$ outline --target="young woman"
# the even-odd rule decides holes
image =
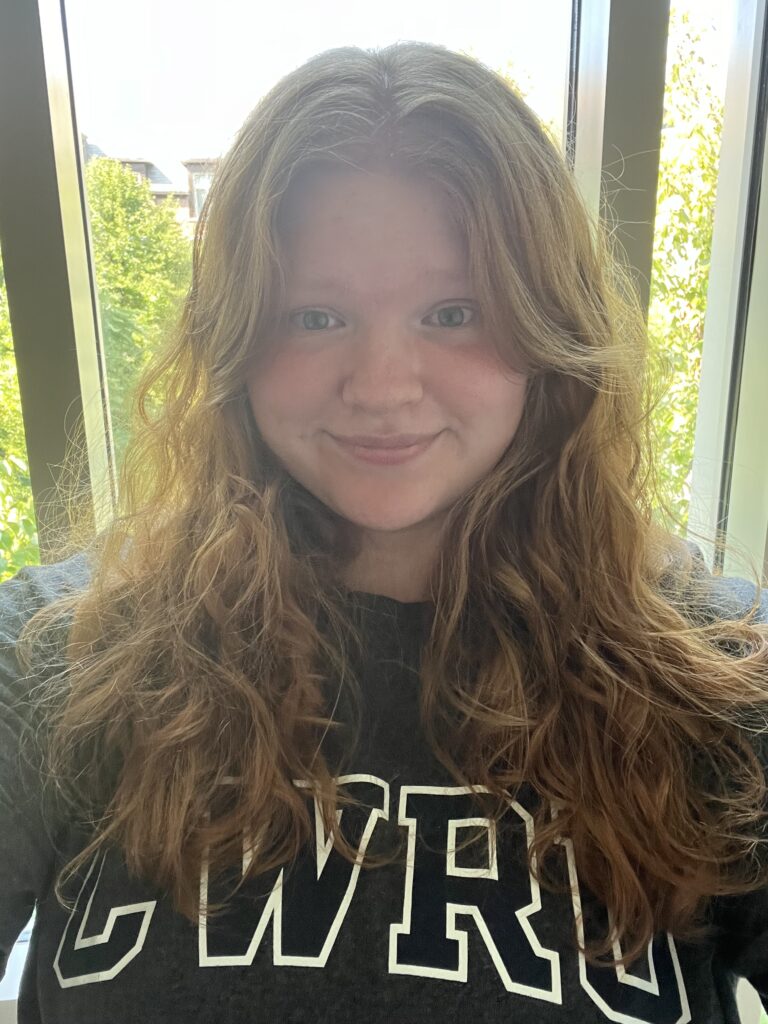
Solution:
[[[2,752],[0,766],[0,948],[6,954],[34,907],[37,912],[19,1002],[21,1022],[318,1022],[457,1020],[484,1022],[736,1022],[735,977],[748,976],[768,1001],[768,873],[764,845],[768,633],[759,585],[710,575],[698,548],[660,526],[650,414],[658,386],[641,313],[597,226],[590,223],[559,151],[509,85],[479,63],[436,46],[408,42],[372,52],[347,47],[322,54],[284,78],[254,109],[218,170],[195,236],[193,278],[176,333],[142,380],[133,441],[122,469],[119,510],[108,529],[59,564],[24,570],[0,588]]]

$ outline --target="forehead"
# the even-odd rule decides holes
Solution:
[[[372,275],[380,277],[383,285],[390,279],[421,285],[440,282],[460,284],[469,274],[467,246],[448,197],[434,182],[395,174],[336,169],[315,173],[287,191],[278,221],[278,235],[282,264],[292,284],[320,286],[341,284],[353,291],[358,280],[368,281]]]

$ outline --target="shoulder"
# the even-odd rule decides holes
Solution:
[[[72,591],[85,588],[90,577],[89,563],[85,554],[78,554],[60,562],[23,568],[13,577],[0,583],[0,978],[3,973],[8,952],[30,914],[34,897],[41,894],[54,861],[56,836],[64,820],[64,812],[54,787],[44,785],[43,762],[37,743],[36,726],[40,718],[36,688],[46,673],[38,669],[37,656],[34,669],[24,670],[17,656],[18,640],[24,626],[36,612]]]
[[[15,642],[25,623],[39,610],[64,595],[86,587],[90,579],[90,562],[87,552],[79,552],[64,560],[44,565],[25,566],[12,577],[0,583],[0,645]]]
[[[709,622],[716,622],[722,620],[739,619],[747,615],[757,596],[757,588],[755,582],[736,576],[717,575],[710,570],[700,547],[691,541],[683,541],[691,556],[690,569],[683,572],[683,580],[675,571],[667,578],[668,596],[674,595],[674,602],[684,613]],[[754,625],[768,624],[768,588],[763,588],[760,595],[760,602],[750,621]],[[681,566],[679,560],[676,568],[679,572]]]
[[[90,577],[90,562],[86,552],[80,552],[64,560],[50,564],[24,567],[11,578],[0,583],[0,733],[17,732],[25,715],[24,708],[29,709],[26,698],[37,678],[37,671],[23,669],[17,654],[18,640],[25,625],[38,611],[62,597],[87,587]],[[51,650],[58,652],[57,642],[52,634],[50,644],[46,635],[45,652],[41,665],[48,664]],[[54,652],[53,663],[58,660]],[[37,648],[35,663],[37,667]]]

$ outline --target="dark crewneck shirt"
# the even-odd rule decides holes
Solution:
[[[768,892],[722,901],[722,937],[711,945],[692,947],[660,932],[629,973],[594,969],[580,957],[571,937],[580,911],[592,906],[566,843],[562,861],[574,884],[571,894],[557,896],[539,888],[523,863],[531,828],[532,796],[523,792],[510,808],[508,830],[496,832],[430,753],[419,725],[417,663],[428,611],[426,602],[402,602],[379,595],[349,592],[363,613],[368,638],[360,681],[364,710],[360,743],[344,784],[367,807],[348,814],[348,833],[362,857],[399,840],[407,855],[384,867],[364,871],[327,849],[324,834],[292,869],[263,876],[244,888],[223,920],[191,923],[174,912],[166,894],[128,876],[118,851],[95,856],[76,882],[74,911],[63,911],[51,891],[56,872],[83,844],[83,836],[41,799],[39,784],[17,757],[18,738],[26,722],[17,702],[33,682],[22,677],[14,653],[19,628],[34,611],[66,589],[86,585],[87,566],[82,555],[54,565],[26,568],[0,587],[0,975],[15,940],[35,907],[35,921],[19,997],[20,1024],[188,1024],[356,1024],[360,1021],[417,1024],[423,1021],[534,1024],[589,1024],[593,1022],[738,1024],[734,985],[739,976],[749,977],[768,1006]],[[751,601],[750,583],[712,578],[721,614]],[[460,849],[471,829],[482,838],[474,847]]]

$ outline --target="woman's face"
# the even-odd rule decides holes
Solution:
[[[513,438],[523,412],[526,378],[501,363],[486,336],[469,275],[467,256],[460,234],[453,224],[448,199],[432,184],[412,179],[345,169],[317,172],[291,200],[280,235],[284,246],[287,293],[282,322],[270,345],[252,361],[246,382],[255,419],[264,440],[292,476],[319,499],[376,541],[394,531],[407,548],[408,537],[424,539],[426,523],[437,527],[452,504],[495,465]],[[335,439],[356,435],[435,434],[425,451],[397,464],[378,464],[359,458]]]

